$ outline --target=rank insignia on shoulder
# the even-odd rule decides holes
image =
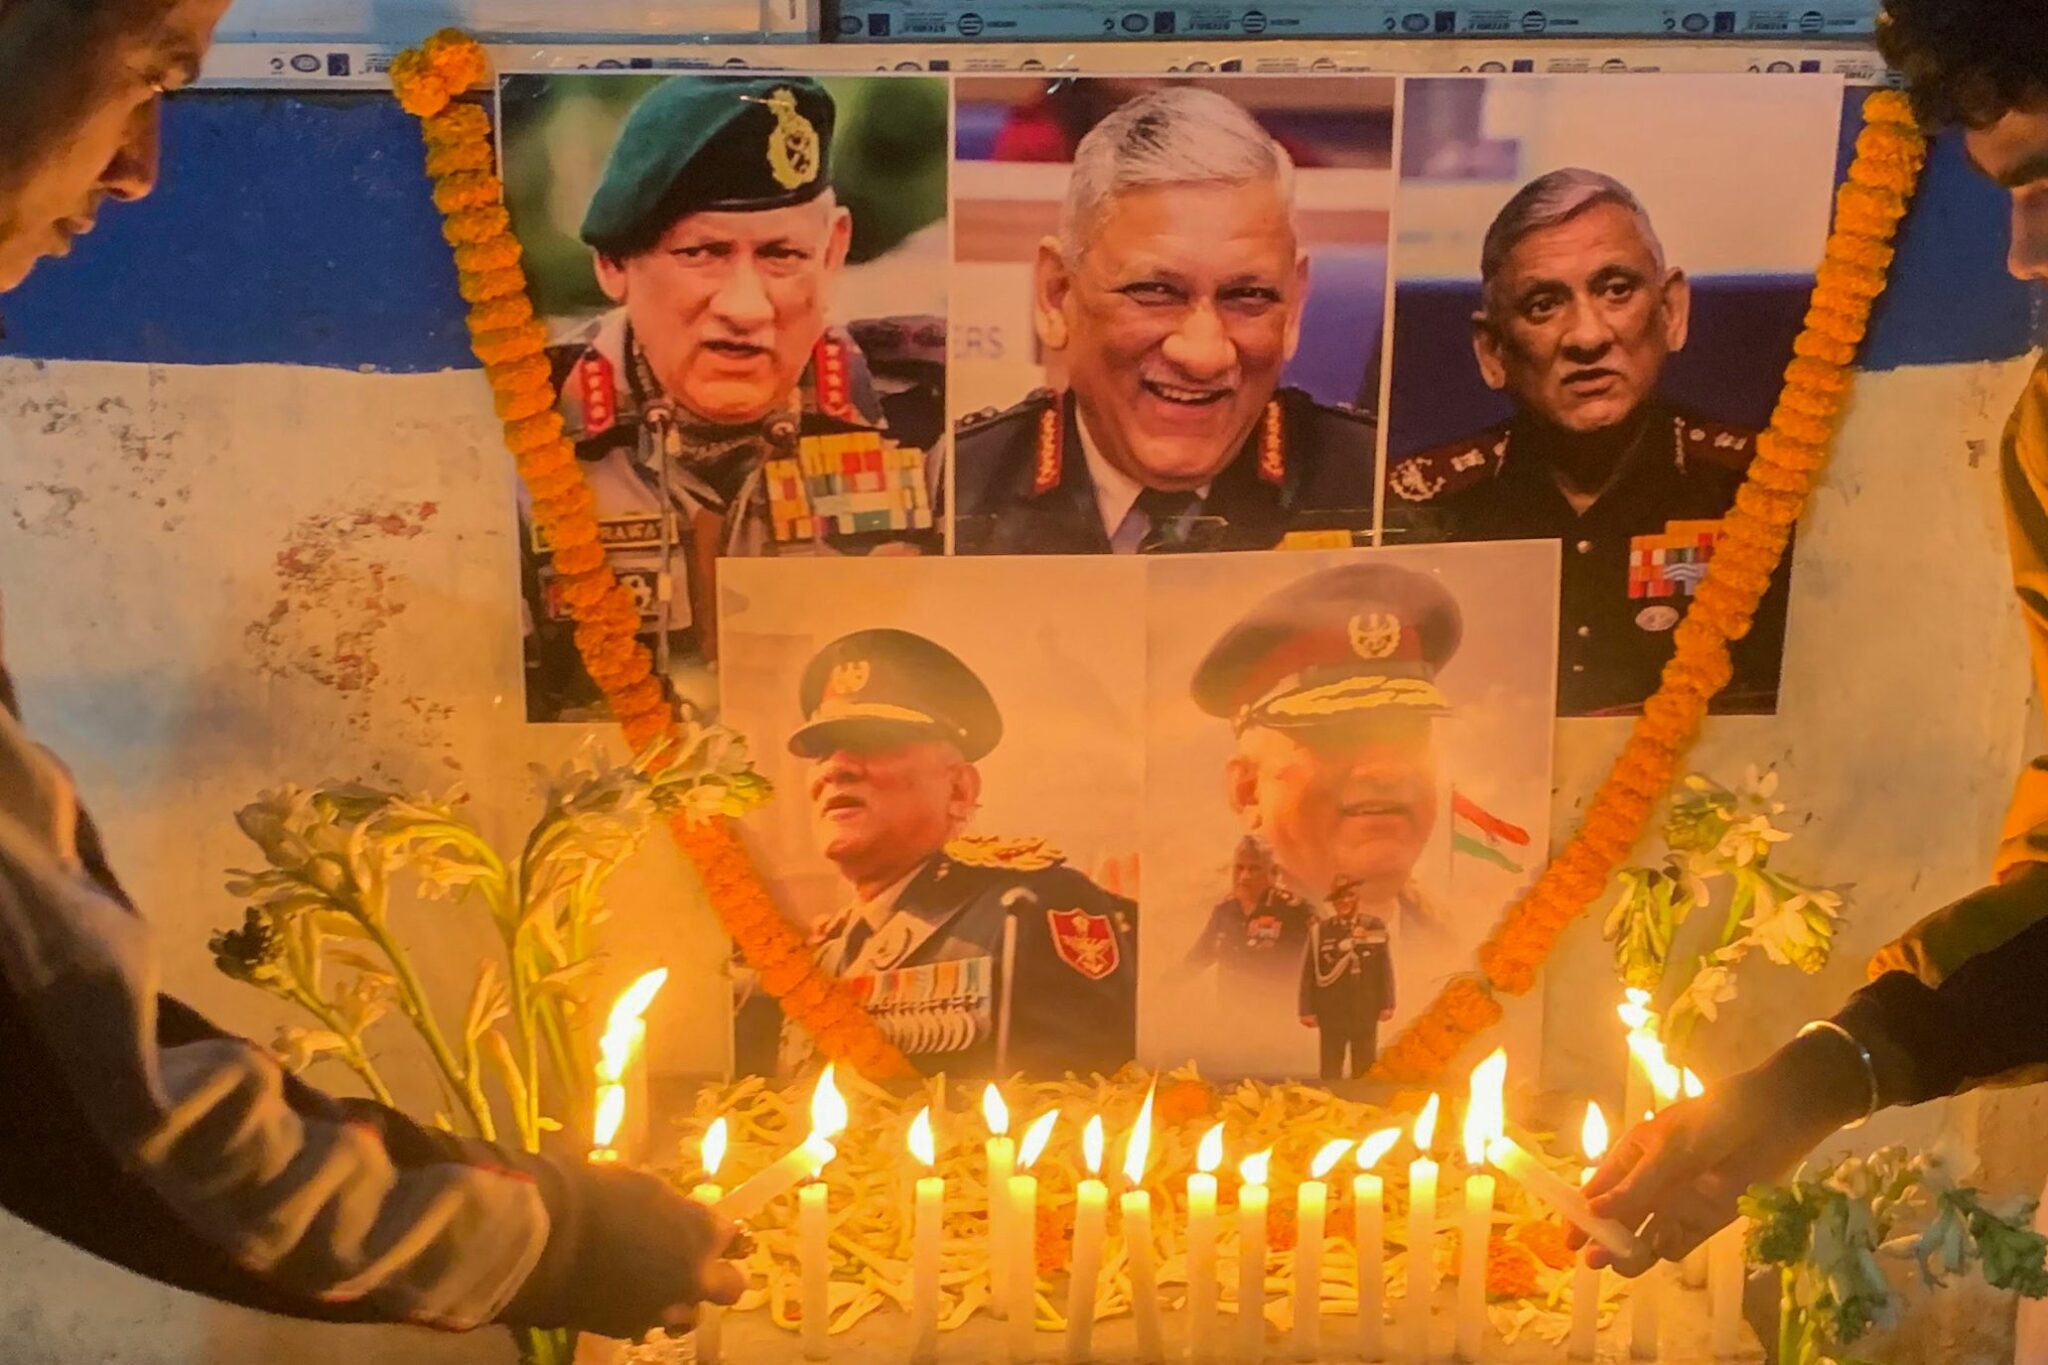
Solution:
[[[947,844],[944,851],[954,861],[967,866],[999,868],[1016,871],[1040,871],[1062,864],[1065,860],[1063,854],[1042,838],[1006,838],[988,835],[963,835]]]
[[[1393,466],[1388,475],[1388,488],[1399,497],[1409,502],[1426,502],[1436,497],[1445,488],[1447,481],[1443,476],[1433,475],[1426,459],[1417,458],[1404,461]]]
[[[576,361],[571,378],[571,387],[581,408],[581,434],[585,437],[595,436],[610,430],[617,420],[618,412],[615,376],[610,361],[593,349]]]
[[[1064,963],[1089,980],[1102,981],[1114,973],[1120,962],[1120,948],[1113,924],[1108,916],[1074,909],[1048,911],[1048,927],[1055,952]]]

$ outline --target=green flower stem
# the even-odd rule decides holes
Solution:
[[[1781,1270],[1781,1294],[1779,1338],[1776,1356],[1777,1365],[1804,1365],[1801,1343],[1804,1334],[1801,1329],[1803,1315],[1797,1306],[1795,1292],[1796,1270],[1789,1266]]]
[[[1694,975],[1711,965],[1718,953],[1735,942],[1754,903],[1756,882],[1739,868],[1734,875],[1735,884],[1720,936],[1713,949],[1699,957],[1694,968]],[[1672,1023],[1669,1049],[1674,1064],[1684,1066],[1690,1040],[1702,1017],[1696,1011],[1689,1011]]]
[[[551,1330],[525,1328],[514,1331],[520,1365],[573,1365],[575,1353],[575,1335],[569,1331],[558,1329]]]
[[[302,983],[295,981],[289,989],[289,998],[316,1019],[328,1030],[344,1041],[339,1058],[364,1082],[377,1102],[395,1108],[395,1099],[377,1071],[363,1046],[360,1034],[348,1028],[335,1009],[323,999],[311,993]]]
[[[480,1136],[495,1142],[495,1125],[488,1105],[474,1079],[474,1072],[467,1074],[454,1055],[432,1011],[428,995],[403,948],[391,937],[381,922],[363,914],[360,918],[372,940],[390,963],[399,986],[400,1005],[417,1030],[450,1088],[463,1102]]]

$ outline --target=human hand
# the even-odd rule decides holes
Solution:
[[[1586,1192],[1594,1212],[1636,1230],[1657,1257],[1679,1262],[1737,1216],[1737,1199],[1754,1184],[1779,1180],[1822,1139],[1862,1111],[1854,1093],[1860,1078],[1843,1070],[1857,1062],[1819,1036],[1794,1042],[1757,1069],[1734,1077],[1703,1097],[1682,1102],[1628,1131],[1587,1183]],[[1588,1264],[1615,1267],[1614,1255],[1596,1244],[1586,1247]],[[1586,1245],[1584,1233],[1568,1229],[1568,1245]]]
[[[1317,1027],[1317,1017],[1313,1015],[1305,1015],[1300,1015],[1300,1022],[1303,1027],[1313,1029]]]

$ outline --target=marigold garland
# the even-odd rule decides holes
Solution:
[[[1855,158],[1835,197],[1835,220],[1781,397],[1722,530],[1724,535],[1686,618],[1674,633],[1674,653],[1627,744],[1598,789],[1577,833],[1503,919],[1479,953],[1482,976],[1458,978],[1383,1051],[1375,1075],[1407,1083],[1432,1081],[1473,1038],[1500,1018],[1496,995],[1528,992],[1561,932],[1605,890],[1614,869],[1639,838],[1655,799],[1666,790],[1705,717],[1707,704],[1732,675],[1728,644],[1745,636],[1829,450],[1852,378],[1848,372],[1893,258],[1891,242],[1925,160],[1925,142],[1901,93],[1880,90],[1865,99]]]
[[[626,587],[614,576],[599,541],[592,494],[564,434],[542,326],[536,319],[494,162],[490,118],[480,106],[457,99],[487,75],[487,57],[472,37],[451,28],[393,59],[390,79],[401,106],[421,120],[428,170],[446,241],[452,246],[474,352],[484,366],[508,450],[529,493],[535,524],[548,543],[560,593],[576,623],[575,640],[585,666],[636,751],[673,733],[675,723],[649,651],[638,639],[639,613]],[[728,819],[695,822],[679,818],[670,827],[679,846],[697,868],[715,912],[767,989],[813,1037],[822,1053],[877,1081],[914,1075],[908,1060],[886,1037],[845,985],[816,968],[804,939],[776,910]]]

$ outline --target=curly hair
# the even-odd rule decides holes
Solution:
[[[1985,127],[2017,108],[2048,97],[2048,0],[1885,0],[1878,28],[1879,49],[1889,64],[1904,75],[1917,116],[1930,129],[1959,123],[1969,127]]]

